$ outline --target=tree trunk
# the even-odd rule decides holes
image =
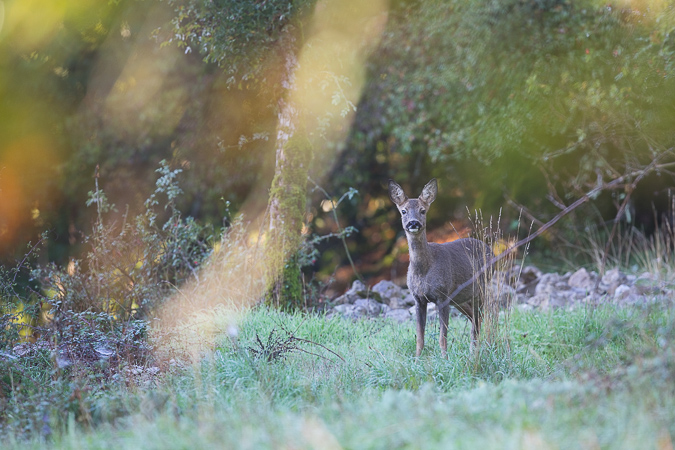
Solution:
[[[281,84],[285,92],[278,102],[278,119],[276,143],[276,157],[275,174],[271,187],[269,204],[270,218],[269,229],[271,250],[269,254],[272,265],[272,275],[274,279],[271,294],[272,303],[285,309],[295,309],[303,304],[303,289],[300,269],[296,255],[301,243],[302,237],[301,233],[306,205],[306,188],[309,161],[311,154],[307,140],[298,132],[299,124],[299,113],[293,101],[293,94],[296,88],[295,79],[295,72],[298,66],[295,41],[292,30],[288,29],[281,38],[280,47],[284,53]]]

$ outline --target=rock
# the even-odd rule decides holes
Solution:
[[[361,281],[357,280],[353,282],[352,287],[348,290],[342,295],[333,300],[333,304],[338,305],[349,304],[353,304],[357,299],[362,298],[360,293],[366,290],[365,285]]]
[[[591,292],[578,303],[593,306],[597,305],[600,303],[605,301],[606,297],[595,292]]]
[[[490,300],[494,299],[498,301],[499,307],[503,309],[510,307],[516,300],[516,290],[512,287],[505,283],[497,283],[493,282],[490,286]]]
[[[367,315],[367,311],[366,307],[347,304],[342,304],[334,307],[333,311],[341,315],[342,317],[352,319],[358,319]]]
[[[592,276],[585,268],[581,268],[575,272],[571,275],[568,281],[568,285],[574,288],[578,288],[586,291],[587,292],[594,290],[595,286],[595,281]]]
[[[518,281],[516,284],[516,289],[519,294],[534,295],[536,288],[539,283],[542,276],[543,275],[540,269],[539,269],[534,266],[524,266],[520,272],[520,276]]]
[[[659,280],[658,276],[645,272],[638,277],[624,274],[617,268],[607,271],[600,280],[599,289],[595,291],[595,284],[598,279],[598,274],[582,268],[574,272],[568,272],[562,276],[557,273],[544,274],[534,266],[527,266],[521,270],[514,268],[504,272],[498,272],[491,280],[489,292],[489,301],[498,301],[501,308],[517,304],[519,309],[526,311],[535,309],[566,308],[571,309],[581,305],[591,306],[610,301],[618,305],[628,305],[643,304],[653,301],[661,301],[674,300],[675,289]],[[339,315],[346,318],[355,319],[367,317],[381,317],[400,322],[405,322],[415,317],[415,300],[409,289],[402,289],[390,281],[380,281],[369,291],[365,285],[357,280],[347,292],[333,301],[337,306],[327,313],[327,317]],[[437,305],[430,302],[427,306],[427,322],[437,321]],[[109,349],[102,347],[96,349],[98,356],[103,359],[108,356]],[[453,306],[450,311],[453,317],[462,316]],[[513,279],[520,273],[517,283]],[[69,364],[68,360],[64,358],[63,364]]]
[[[631,294],[628,295],[621,300],[615,303],[618,305],[623,306],[636,305],[650,303],[651,301],[646,298],[647,297]]]
[[[412,305],[414,305],[414,298],[410,294],[409,299],[405,298],[395,297],[390,298],[389,306],[393,309],[406,309],[406,310]],[[411,303],[407,300],[412,300],[412,303]]]
[[[332,304],[337,305],[343,305],[353,303],[356,299],[351,296],[347,294],[343,294],[332,301]]]
[[[560,281],[560,276],[556,273],[548,273],[550,274],[545,274],[540,278],[538,283],[535,289],[535,295],[544,295],[553,293],[556,289],[554,285]]]
[[[653,295],[661,292],[660,284],[657,276],[648,272],[645,272],[638,277],[635,281],[634,287],[636,288],[640,295]]]
[[[369,298],[368,288],[359,280],[355,280],[353,283],[351,288],[342,295],[333,300],[333,305],[350,304],[354,304],[357,300],[362,299]],[[379,298],[379,293],[375,299],[378,300]],[[369,297],[376,297],[372,295]]]
[[[593,292],[592,288],[590,291],[582,288],[573,288],[566,292],[562,295],[570,301],[576,302],[581,301],[588,296],[589,292]]]
[[[347,292],[355,293],[364,292],[367,290],[366,285],[365,287],[364,283],[359,280],[355,280],[352,285],[352,286]]]
[[[409,321],[413,317],[407,309],[392,309],[384,314],[384,319],[390,319],[394,321],[399,323],[403,323]]]
[[[548,309],[549,297],[551,296],[547,294],[535,294],[534,296],[527,299],[525,304],[527,304],[534,308]]]
[[[533,297],[530,295],[518,293],[515,301],[516,304],[524,304],[528,302],[529,298]]]
[[[540,279],[536,279],[526,284],[519,281],[517,285],[517,291],[519,294],[530,295],[534,295],[535,293],[536,288],[539,283]]]
[[[402,299],[403,297],[401,288],[392,282],[386,280],[382,280],[372,287],[372,291],[379,294],[381,298],[383,303],[388,304],[394,299]]]
[[[520,280],[524,283],[529,283],[533,281],[537,280],[542,277],[543,274],[541,270],[534,266],[524,266],[520,273]]]
[[[572,287],[566,282],[561,280],[553,284],[553,290],[552,292],[554,293],[562,291],[566,291],[572,289]]]
[[[610,296],[614,296],[616,290],[619,286],[623,284],[627,284],[627,279],[626,275],[621,272],[618,268],[614,268],[614,269],[607,271],[603,276],[601,280],[601,286]]]
[[[614,296],[613,294],[614,302],[619,303],[621,302],[627,297],[631,294],[631,288],[626,285],[622,284],[615,288]]]
[[[572,295],[551,295],[548,300],[547,308],[551,308],[556,309],[561,308],[565,308],[575,303],[572,300]],[[573,292],[571,291],[566,291],[566,293]]]
[[[388,305],[394,309],[399,309],[406,308],[413,304],[414,304],[414,299],[407,289],[406,292],[391,281],[382,280],[375,285],[372,289],[372,293],[375,295],[379,295],[383,303]],[[406,294],[411,298],[406,298]]]
[[[415,304],[415,300],[413,295],[410,291],[406,289],[407,290],[403,290],[403,296],[402,303],[406,308],[410,306],[414,306]]]
[[[368,316],[377,316],[381,313],[382,309],[382,304],[372,299],[360,299],[355,301],[354,306],[357,307],[363,307],[366,311]]]

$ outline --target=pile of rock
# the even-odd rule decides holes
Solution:
[[[357,280],[353,283],[352,287],[341,296],[336,298],[333,302],[334,306],[328,315],[338,314],[346,318],[356,319],[366,317],[382,317],[401,322],[409,320],[414,312],[415,301],[409,290],[401,288],[392,282],[383,280],[378,283],[371,288],[367,288],[361,281]]]
[[[536,268],[531,266],[524,268],[516,286],[517,302],[523,309],[536,308],[545,309],[549,308],[570,307],[580,304],[614,303],[620,305],[626,305],[649,302],[662,295],[673,295],[671,291],[653,275],[645,272],[639,276],[625,274],[618,269],[609,270],[600,278],[596,272],[590,272],[582,268],[573,273],[569,272],[563,275],[556,273],[543,274]]]
[[[515,276],[505,273],[498,273],[493,276],[488,295],[497,301],[503,308],[515,306],[523,310],[546,310],[550,308],[572,308],[582,305],[609,303],[624,305],[642,304],[657,301],[675,301],[675,291],[671,285],[661,282],[652,274],[644,273],[639,276],[626,274],[617,269],[609,270],[601,277],[595,272],[590,272],[583,268],[561,275],[557,273],[544,273],[533,265],[514,271]],[[338,315],[346,318],[355,319],[371,317],[381,317],[401,322],[414,319],[415,313],[414,298],[408,289],[403,289],[390,281],[381,281],[371,288],[366,287],[361,281],[355,281],[351,288],[333,301],[333,307],[328,311],[328,316]],[[429,303],[428,308],[428,320],[433,320],[436,315],[436,305]],[[452,308],[452,315],[459,315],[458,311]]]

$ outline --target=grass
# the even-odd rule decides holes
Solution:
[[[414,359],[415,341],[413,324],[400,325],[378,320],[356,322],[260,309],[241,316],[237,333],[222,334],[215,349],[201,354],[192,364],[168,370],[150,386],[119,383],[108,391],[100,391],[78,405],[89,409],[92,419],[86,426],[78,422],[78,409],[66,413],[67,420],[45,419],[53,428],[49,437],[18,438],[22,431],[12,427],[12,418],[5,418],[5,448],[146,448],[150,449],[215,448],[668,448],[675,433],[675,311],[659,304],[642,308],[620,309],[610,306],[543,313],[513,311],[510,316],[510,348],[483,346],[479,355],[470,354],[467,321],[454,318],[450,327],[448,360],[441,358],[437,342],[438,324],[428,326],[428,343],[422,357]],[[294,336],[311,342],[295,342],[295,346],[306,351],[289,351],[271,360],[250,351],[271,336]]]

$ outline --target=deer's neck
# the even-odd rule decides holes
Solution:
[[[423,274],[429,271],[432,261],[431,254],[427,240],[425,231],[415,235],[408,234],[407,239],[408,239],[410,260],[410,267],[414,272]]]

